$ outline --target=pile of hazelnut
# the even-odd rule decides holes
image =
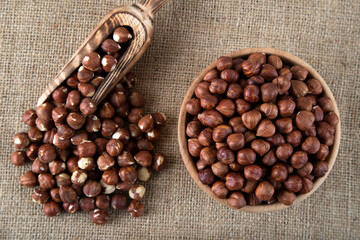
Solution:
[[[46,216],[55,216],[60,214],[62,207],[66,212],[73,213],[80,209],[92,213],[92,221],[97,224],[103,224],[110,218],[107,209],[125,209],[134,217],[140,217],[144,212],[144,207],[140,202],[145,193],[145,187],[137,181],[144,182],[149,180],[152,174],[152,170],[157,171],[163,169],[167,159],[163,154],[154,152],[154,143],[160,138],[160,128],[166,124],[166,116],[161,113],[145,114],[143,108],[145,104],[144,96],[139,92],[132,89],[135,83],[136,78],[133,73],[128,73],[121,83],[117,84],[113,90],[102,103],[96,106],[92,103],[91,98],[104,79],[107,73],[113,70],[120,56],[121,50],[132,38],[131,34],[126,28],[120,27],[113,32],[113,39],[109,38],[104,41],[98,51],[91,53],[83,59],[81,67],[67,79],[65,83],[57,88],[46,102],[34,109],[30,109],[23,114],[22,119],[30,128],[27,133],[23,131],[14,135],[13,142],[16,150],[11,156],[11,163],[16,166],[22,166],[28,161],[32,162],[31,171],[24,173],[20,180],[21,185],[28,187],[40,186],[32,194],[33,201],[44,205],[44,212]]]
[[[306,68],[297,65],[293,66],[285,65],[279,57],[274,55],[267,56],[262,53],[253,53],[246,59],[240,58],[220,57],[215,68],[209,71],[195,89],[195,95],[186,105],[188,120],[186,131],[188,138],[188,151],[196,163],[199,180],[204,184],[210,186],[213,193],[217,198],[227,199],[229,205],[235,208],[241,208],[247,205],[271,204],[277,201],[286,205],[292,205],[297,195],[310,192],[313,188],[313,181],[326,175],[328,168],[327,157],[334,142],[335,128],[339,121],[338,117],[334,112],[334,105],[330,98],[324,95],[321,83],[316,79],[310,77]]]

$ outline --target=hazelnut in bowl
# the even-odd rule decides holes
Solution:
[[[271,48],[251,48],[237,51],[221,57],[204,69],[191,85],[185,97],[179,114],[178,131],[179,146],[184,163],[192,178],[205,193],[228,207],[248,212],[266,212],[280,210],[298,203],[308,197],[323,183],[333,166],[338,152],[341,135],[339,113],[333,94],[322,77],[306,62],[286,52]]]

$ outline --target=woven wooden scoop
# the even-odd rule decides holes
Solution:
[[[100,85],[92,99],[93,103],[97,105],[101,102],[112,89],[126,74],[140,58],[150,45],[153,35],[153,15],[169,0],[142,0],[140,3],[129,6],[123,6],[113,9],[99,24],[57,75],[47,87],[39,99],[37,104],[38,106],[45,102],[55,89],[65,81],[81,64],[83,58],[87,55],[96,50],[105,39],[119,26],[126,26],[132,28],[133,32],[133,39],[130,45],[118,62],[115,69],[109,73],[101,85]]]

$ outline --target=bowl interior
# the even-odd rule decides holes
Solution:
[[[214,61],[201,72],[194,81],[188,90],[184,98],[180,111],[178,123],[178,140],[181,154],[185,165],[192,178],[205,193],[219,202],[231,208],[226,199],[219,199],[212,193],[210,187],[201,183],[198,177],[198,171],[193,160],[188,151],[186,133],[185,133],[188,114],[186,113],[185,106],[188,101],[193,97],[195,88],[197,83],[201,82],[206,73],[210,70],[216,67],[216,61]],[[257,52],[262,52],[268,55],[278,55],[283,61],[285,63],[302,66],[308,69],[310,76],[320,81],[323,87],[324,94],[333,100],[335,110],[333,111],[340,117],[336,102],[330,89],[322,77],[308,64],[299,58],[283,51],[272,48],[249,48],[236,51],[225,56],[233,57],[246,57],[251,54]],[[329,169],[325,176],[315,180],[313,189],[309,193],[298,195],[292,206],[300,202],[312,194],[322,184],[329,174],[335,162],[339,147],[341,131],[339,122],[336,128],[334,144],[330,149],[327,160]],[[246,206],[240,209],[240,211],[251,212],[267,212],[279,210],[290,207],[277,202],[269,205]]]

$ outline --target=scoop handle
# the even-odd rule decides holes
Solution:
[[[152,14],[150,15],[154,15],[162,6],[166,4],[168,0],[141,0],[139,4],[143,6],[146,10]]]

